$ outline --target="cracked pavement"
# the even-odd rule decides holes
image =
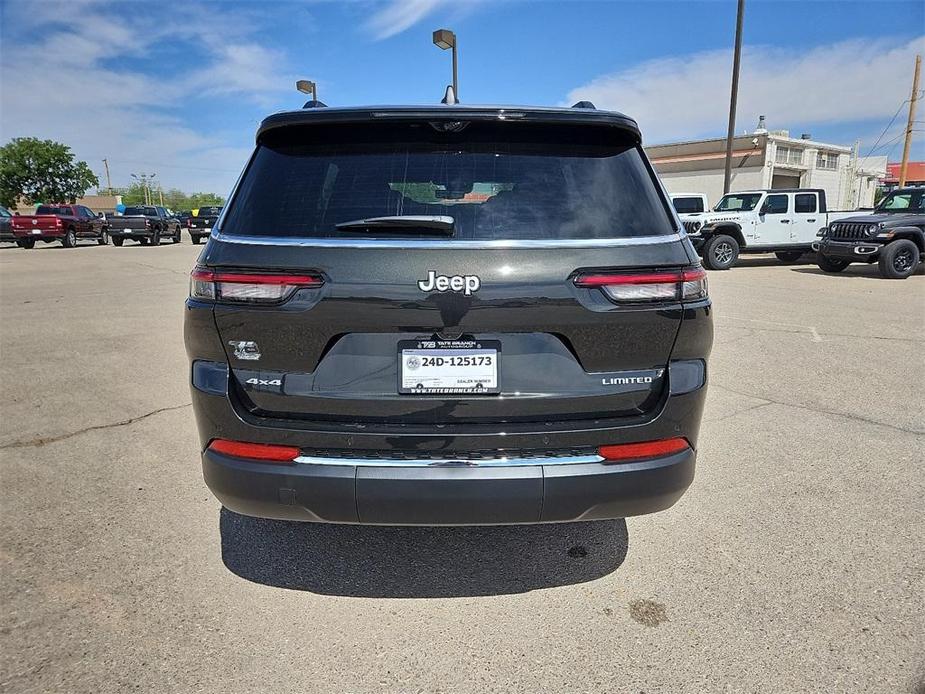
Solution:
[[[260,521],[222,512],[202,482],[187,386],[181,322],[187,275],[200,247],[182,246],[0,249],[0,626],[0,692],[261,692],[818,691],[911,692],[925,683],[925,515],[922,510],[925,493],[925,275],[894,283],[877,278],[875,268],[853,266],[841,275],[822,276],[811,263],[785,266],[763,257],[747,259],[732,271],[708,275],[716,310],[716,337],[695,482],[686,496],[668,512],[611,523],[469,529],[349,528]]]

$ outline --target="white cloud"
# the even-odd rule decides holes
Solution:
[[[160,7],[131,4],[132,20],[125,19],[126,5],[104,6],[95,2],[40,3],[5,6],[2,32],[0,126],[2,137],[34,136],[66,142],[96,172],[104,186],[101,158],[108,157],[115,187],[128,184],[130,171],[157,171],[164,186],[226,194],[251,149],[253,126],[231,135],[214,132],[207,124],[190,126],[182,116],[184,100],[205,92],[227,101],[230,108],[245,103],[265,112],[269,104],[278,104],[284,93],[291,90],[295,77],[285,73],[282,55],[257,43],[253,35],[258,22],[252,14],[227,10],[217,13],[196,5]],[[203,58],[178,74],[146,63],[153,52],[169,44],[171,50],[194,51]]]
[[[753,129],[759,114],[767,115],[769,129],[805,129],[815,124],[826,125],[876,119],[887,121],[909,94],[914,55],[925,48],[925,36],[904,43],[885,39],[845,41],[805,50],[764,46],[747,47],[743,52],[736,130]],[[587,99],[599,107],[623,112],[637,119],[648,143],[726,134],[732,57],[731,50],[716,50],[645,62],[613,74],[602,76],[568,92],[568,104]]]
[[[385,39],[398,34],[404,31],[420,21],[428,15],[440,4],[442,0],[392,0],[386,6],[372,15],[365,24],[366,28],[373,32],[377,40]]]

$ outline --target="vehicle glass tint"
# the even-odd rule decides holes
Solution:
[[[817,198],[815,194],[795,194],[795,213],[813,213],[817,211]]]
[[[751,193],[747,194],[733,194],[724,196],[719,202],[714,209],[716,211],[749,211],[754,210],[761,198],[761,193]]]
[[[154,207],[126,207],[123,213],[124,216],[157,216],[157,213]]]
[[[198,216],[203,217],[214,216],[218,216],[221,212],[222,207],[203,207],[199,209]]]
[[[73,210],[69,207],[53,206],[40,205],[36,210],[36,215],[71,215]]]
[[[761,212],[763,214],[779,214],[786,213],[789,208],[788,195],[769,195],[762,207]]]
[[[672,199],[673,205],[676,211],[681,214],[690,213],[695,213],[704,212],[703,199],[696,197],[677,197]]]
[[[270,132],[258,149],[223,222],[223,234],[359,238],[377,234],[338,231],[336,224],[377,216],[400,215],[450,216],[455,219],[455,232],[449,240],[538,239],[577,239],[631,237],[669,234],[675,231],[654,181],[636,144],[603,128],[471,123],[460,132],[445,133],[423,122],[410,125],[290,128]]]
[[[877,209],[886,211],[899,210],[906,210],[918,212],[925,211],[925,189],[922,190],[901,192],[895,192],[888,195],[880,204]]]

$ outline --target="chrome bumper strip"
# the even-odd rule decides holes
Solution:
[[[595,454],[578,456],[521,458],[515,457],[504,457],[484,459],[468,459],[460,458],[428,459],[342,458],[335,457],[299,456],[293,462],[297,464],[312,465],[373,467],[463,467],[467,468],[486,467],[510,467],[582,464],[604,462],[604,458]]]

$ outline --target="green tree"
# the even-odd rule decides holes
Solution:
[[[69,146],[49,140],[40,140],[36,138],[15,138],[0,148],[0,205],[15,206],[20,199],[28,204],[39,202],[73,202],[91,187],[99,185],[98,178],[84,161],[76,161]]]
[[[220,206],[224,204],[224,198],[212,193],[198,193],[188,194],[175,188],[162,191],[165,206],[175,211],[183,211],[195,209],[204,206]],[[143,186],[136,182],[128,187],[113,191],[117,194],[122,195],[123,203],[127,206],[144,204],[145,195]],[[150,199],[159,204],[161,191],[155,187],[150,189]]]

